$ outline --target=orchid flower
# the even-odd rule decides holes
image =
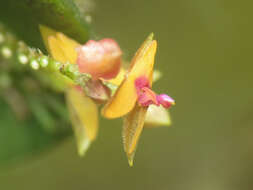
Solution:
[[[63,66],[67,63],[77,66],[79,73],[89,76],[84,86],[79,86],[72,80],[70,80],[59,72],[53,74],[65,80],[65,86],[64,91],[72,125],[76,139],[79,154],[84,155],[91,143],[95,140],[98,130],[98,108],[97,104],[108,101],[102,112],[105,117],[110,118],[120,117],[126,115],[123,131],[124,143],[124,147],[129,159],[130,166],[132,164],[137,142],[145,122],[145,127],[169,126],[171,122],[169,115],[166,109],[174,104],[174,100],[165,94],[158,95],[151,90],[152,81],[158,79],[161,75],[158,71],[153,72],[154,57],[156,50],[156,42],[150,36],[138,51],[131,64],[128,70],[124,69],[121,63],[122,61],[121,57],[122,53],[117,43],[111,39],[104,39],[99,41],[89,40],[86,44],[82,45],[63,34],[45,26],[40,26],[40,30],[46,47],[51,56]]]
[[[67,104],[70,113],[70,117],[72,125],[76,138],[78,150],[79,155],[84,155],[92,141],[94,141],[97,135],[98,127],[98,109],[96,103],[92,99],[88,97],[83,93],[79,87],[68,81],[68,86],[65,91]],[[61,33],[54,30],[45,26],[40,26],[40,30],[42,35],[43,40],[48,51],[53,58],[57,61],[64,63],[68,62],[72,64],[76,64],[78,56],[76,49],[81,46],[80,44]],[[62,75],[59,73],[54,73],[57,75]]]
[[[102,111],[102,114],[107,118],[116,118],[126,116],[124,120],[123,131],[123,139],[124,149],[127,155],[130,167],[132,166],[135,152],[139,138],[143,128],[147,111],[150,105],[161,106],[161,105],[165,108],[169,108],[170,106],[175,104],[174,100],[166,94],[156,95],[156,93],[151,90],[153,78],[153,69],[155,54],[156,54],[157,44],[156,40],[153,40],[153,34],[151,34],[139,49],[133,59],[132,59],[130,67],[126,73],[123,81],[117,90],[114,95],[105,106]]]
[[[98,108],[97,103],[100,103],[108,99],[110,95],[110,91],[103,83],[103,81],[113,79],[117,81],[117,76],[120,71],[121,61],[121,55],[122,53],[117,43],[111,39],[104,39],[99,41],[89,40],[86,44],[82,45],[63,34],[45,26],[40,25],[40,29],[43,40],[48,51],[55,60],[64,63],[68,62],[71,64],[75,64],[78,66],[80,73],[90,74],[91,78],[86,83],[84,87],[86,89],[86,93],[83,92],[81,87],[76,85],[65,77],[59,73],[55,73],[55,75],[61,75],[68,85],[65,89],[66,100],[70,115],[70,117],[77,143],[79,155],[84,155],[90,145],[96,138],[98,130]]]

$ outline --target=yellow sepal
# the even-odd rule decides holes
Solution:
[[[148,38],[137,52],[132,61],[130,68],[127,72],[124,80],[119,87],[114,95],[111,99],[102,110],[102,114],[107,118],[116,118],[125,115],[133,109],[136,103],[137,95],[135,85],[135,80],[139,77],[143,76],[148,78],[150,82],[150,86],[152,85],[153,71],[154,60],[156,52],[157,46],[157,42],[154,40],[152,40],[152,35]]]
[[[139,106],[136,104],[133,110],[130,112],[128,114],[124,120],[123,131],[122,135],[123,137],[123,141],[124,149],[127,155],[129,164],[131,167],[133,164],[133,162],[134,156],[138,142],[140,136],[143,129],[145,117],[147,111],[147,107],[143,107]]]
[[[79,43],[63,34],[43,25],[40,25],[39,28],[45,45],[48,51],[53,58],[58,61],[63,63],[68,62],[74,64],[76,63],[77,55],[76,48],[81,45]]]
[[[85,96],[83,92],[73,87],[68,89],[66,92],[66,97],[68,108],[70,113],[70,117],[72,124],[72,125],[77,142],[78,150],[79,155],[83,156],[87,150],[91,142],[94,141],[97,135],[98,127],[98,110],[97,106],[89,97]]]

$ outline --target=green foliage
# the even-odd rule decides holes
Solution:
[[[84,18],[80,13],[78,9],[72,0],[5,0],[1,1],[0,10],[0,19],[16,33],[20,39],[23,39],[28,45],[42,49],[43,45],[38,28],[38,24],[43,24],[62,32],[82,43],[88,40],[89,36],[89,27]]]
[[[56,145],[72,133],[67,115],[67,111],[62,93],[62,86],[54,73],[46,72],[44,70],[36,71],[38,67],[54,70],[57,63],[50,58],[42,54],[39,50],[29,48],[23,43],[18,40],[21,39],[31,47],[45,50],[39,30],[38,25],[43,24],[62,32],[82,43],[88,40],[89,36],[89,28],[79,11],[72,0],[5,0],[0,2],[0,22],[5,24],[0,26],[0,58],[0,165],[4,164],[8,161],[17,160],[24,158],[28,155],[33,155]]]
[[[63,133],[55,134],[50,134],[45,131],[41,126],[38,120],[34,118],[31,118],[25,121],[21,121],[16,118],[9,106],[0,99],[0,108],[1,106],[0,113],[0,146],[1,144],[0,151],[0,165],[5,164],[8,162],[23,158],[27,155],[32,155],[41,151],[46,148],[52,147],[66,136],[67,135]]]
[[[35,72],[35,65],[31,64],[38,62],[39,66],[44,67],[46,66],[45,61],[50,61],[48,58],[37,51],[29,48],[23,43],[15,38],[4,26],[0,25],[0,109],[0,165],[4,164],[8,161],[15,160],[19,158],[23,158],[27,155],[42,151],[42,150],[55,145],[65,137],[71,134],[68,120],[66,107],[64,104],[64,99],[61,94],[54,90],[55,89],[47,84],[50,83],[44,79],[49,78],[42,72]]]

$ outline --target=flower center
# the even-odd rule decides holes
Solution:
[[[150,85],[148,80],[145,76],[141,76],[143,77],[140,77],[135,80],[135,85],[138,99],[137,97],[137,100],[138,102],[141,106],[146,107],[152,104],[158,106],[162,105],[165,108],[169,108],[176,103],[175,102],[169,95],[163,94],[158,95],[153,91],[151,90]]]

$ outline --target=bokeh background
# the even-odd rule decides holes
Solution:
[[[112,0],[96,0],[92,20],[96,38],[111,37],[117,40],[124,51],[124,56],[130,59],[138,47],[150,32],[154,32],[159,44],[155,67],[163,72],[163,78],[153,86],[157,92],[165,92],[174,97],[177,103],[171,110],[173,125],[169,128],[145,129],[140,140],[133,169],[128,166],[121,140],[121,120],[107,121],[101,118],[101,125],[97,141],[93,144],[85,157],[81,158],[77,155],[75,143],[73,138],[69,138],[54,148],[18,163],[11,164],[0,171],[0,189],[10,190],[14,189],[25,190],[35,189],[40,190],[99,189],[120,190],[152,190],[156,189],[163,190],[171,189],[176,190],[253,190],[253,82],[252,35],[253,31],[252,22],[252,3],[248,1],[220,0],[179,0],[175,1],[153,0],[130,0],[126,1]]]

